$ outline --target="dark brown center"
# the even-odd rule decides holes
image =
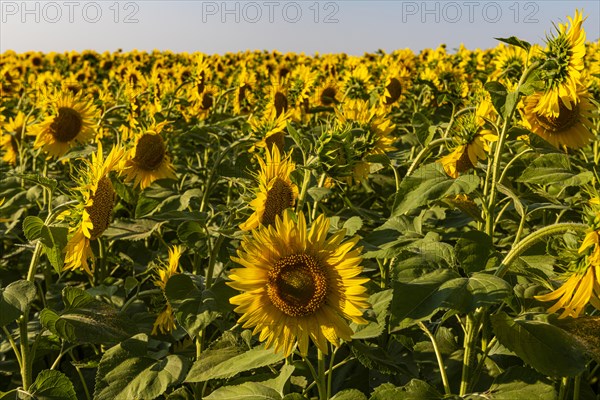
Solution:
[[[268,276],[267,293],[273,305],[286,315],[294,317],[300,317],[314,314],[325,302],[328,290],[328,283],[327,278],[322,268],[314,258],[305,254],[296,254],[281,258],[269,272]]]
[[[115,199],[115,191],[111,182],[105,175],[99,180],[97,188],[92,197],[92,205],[86,208],[86,210],[89,214],[93,225],[90,240],[94,240],[100,236],[106,230],[109,225]]]
[[[150,171],[157,169],[161,164],[166,154],[166,147],[162,137],[158,134],[152,134],[146,133],[141,137],[137,143],[133,162],[139,167],[145,170]]]
[[[58,110],[58,114],[50,125],[49,129],[51,134],[58,142],[65,143],[69,142],[76,138],[81,131],[83,124],[82,118],[76,110],[66,107],[60,107]]]
[[[266,226],[271,225],[275,223],[276,216],[281,216],[284,210],[293,206],[294,202],[292,187],[286,182],[280,178],[275,178],[275,181],[271,189],[267,193],[264,212],[261,219],[261,223]]]

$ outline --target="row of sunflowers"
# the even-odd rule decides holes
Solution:
[[[1,104],[0,109],[0,302],[2,335],[0,345],[0,398],[95,399],[397,399],[401,398],[524,399],[592,399],[600,395],[600,231],[599,146],[600,41],[587,42],[583,15],[578,10],[537,45],[510,36],[490,50],[446,49],[379,51],[359,57],[342,54],[312,55],[259,51],[216,55],[158,52],[3,53],[0,63]]]

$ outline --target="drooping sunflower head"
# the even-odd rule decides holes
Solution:
[[[291,118],[291,112],[289,111],[277,115],[274,107],[266,111],[262,116],[254,115],[248,120],[253,132],[257,137],[262,138],[253,146],[260,148],[265,148],[269,150],[273,149],[273,147],[277,147],[280,153],[284,151],[285,139],[287,123]]]
[[[502,82],[511,89],[516,85],[526,67],[528,56],[527,51],[520,47],[509,45],[500,44],[495,50],[493,60],[494,70],[489,78],[490,81],[495,80]]]
[[[329,220],[322,215],[316,219],[308,231],[304,215],[300,212],[295,223],[290,213],[284,213],[282,218],[278,217],[274,225],[261,227],[244,238],[237,254],[232,260],[243,267],[231,270],[229,285],[243,293],[231,298],[230,302],[238,307],[234,310],[241,315],[239,321],[246,328],[254,328],[253,334],[259,334],[259,340],[266,341],[266,347],[290,356],[297,342],[300,354],[307,355],[310,338],[322,352],[328,353],[328,341],[337,347],[342,340],[351,340],[352,331],[348,324],[348,320],[358,323],[365,323],[362,310],[368,308],[366,288],[362,286],[368,279],[358,277],[362,270],[360,253],[362,249],[355,247],[358,237],[343,242],[345,232],[341,231],[328,238]]]
[[[250,202],[250,206],[254,211],[247,221],[240,225],[241,230],[251,230],[256,228],[261,225],[268,226],[274,224],[276,217],[281,216],[285,209],[293,207],[298,196],[298,187],[291,181],[290,176],[295,168],[295,164],[291,161],[289,156],[282,157],[277,146],[273,146],[271,150],[266,150],[265,155],[265,159],[258,158],[260,169],[257,177],[258,181],[258,189],[256,193],[256,197]]]
[[[460,115],[455,124],[452,137],[455,147],[453,151],[439,160],[447,174],[453,178],[457,178],[461,172],[465,172],[477,166],[479,160],[485,160],[490,150],[490,142],[497,141],[498,137],[495,133],[488,129],[481,129],[481,125],[478,121],[482,118],[476,113]]]
[[[578,87],[581,81],[582,72],[584,68],[584,58],[586,53],[585,42],[586,34],[582,27],[582,14],[577,10],[574,18],[568,17],[570,23],[559,24],[556,34],[547,39],[547,46],[544,52],[544,63],[541,69],[541,78],[546,82],[546,88],[536,107],[535,111],[556,118],[560,112],[561,103],[570,109],[571,105],[578,103]]]
[[[370,93],[373,89],[373,85],[370,79],[369,71],[366,65],[360,63],[360,65],[349,71],[346,74],[343,81],[343,87],[346,97],[355,100],[368,100]]]
[[[69,230],[70,239],[65,249],[65,270],[72,269],[82,269],[92,275],[87,259],[94,257],[89,242],[100,237],[109,226],[111,219],[116,197],[116,192],[108,174],[117,166],[124,154],[124,150],[119,147],[113,147],[107,157],[104,158],[101,142],[98,142],[98,152],[92,155],[92,162],[86,161],[85,167],[79,170],[77,178],[79,185],[74,192],[81,197],[81,202],[70,214],[70,218],[74,223]]]
[[[340,103],[341,97],[341,90],[339,85],[335,79],[330,77],[323,82],[318,88],[316,93],[316,97],[315,101],[316,105],[323,107],[332,107]]]
[[[409,71],[405,68],[398,65],[392,67],[388,67],[384,72],[382,83],[383,92],[380,98],[380,103],[385,106],[391,106],[397,103],[400,99],[408,84],[410,75]]]
[[[590,132],[593,127],[591,119],[593,116],[593,106],[589,99],[589,95],[586,89],[580,85],[577,92],[578,102],[568,105],[561,100],[558,101],[558,113],[555,115],[539,111],[539,105],[544,97],[543,93],[537,92],[525,98],[524,103],[524,107],[522,112],[524,125],[534,133],[541,137],[558,149],[563,147],[575,149],[580,148],[586,145],[596,137]]]
[[[97,116],[97,111],[89,99],[85,98],[80,94],[75,95],[70,92],[62,92],[64,93],[44,101],[50,105],[47,117],[41,122],[32,128],[32,133],[37,136],[34,146],[38,148],[42,147],[50,156],[59,157],[65,154],[69,149],[78,144],[87,142],[94,137],[94,126]]]
[[[143,190],[156,180],[168,178],[175,179],[175,174],[174,169],[167,151],[167,146],[161,134],[164,123],[157,124],[149,129],[136,135],[135,144],[128,152],[121,167],[128,181],[134,181],[134,185],[139,187]]]
[[[0,146],[4,153],[2,159],[6,162],[13,165],[16,164],[19,152],[19,143],[24,132],[26,135],[25,115],[23,112],[19,111],[17,115],[9,120],[9,122],[3,125],[0,135]]]

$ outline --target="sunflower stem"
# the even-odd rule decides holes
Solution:
[[[581,384],[582,375],[580,374],[574,378],[574,383],[573,400],[579,400],[580,396]]]
[[[22,369],[22,363],[21,354],[17,345],[12,335],[4,325],[2,328],[2,330],[8,340],[13,351],[14,352],[19,365],[20,369]]]
[[[476,360],[475,351],[476,340],[479,328],[481,313],[476,310],[475,315],[467,315],[466,320],[466,334],[464,340],[464,353],[460,387],[459,392],[459,396],[464,396],[468,391],[473,369],[473,365]]]
[[[448,379],[445,366],[444,361],[435,337],[431,332],[425,325],[423,322],[419,321],[418,324],[421,329],[429,338],[432,344],[434,351],[437,360],[444,389],[446,395],[451,395],[451,390]]]
[[[329,394],[327,390],[327,386],[325,374],[325,356],[324,352],[318,349],[318,356],[317,375],[318,373],[317,380],[317,386],[319,394],[319,400],[329,400]]]
[[[530,73],[538,67],[539,63],[535,62],[526,69],[520,79],[514,93],[517,93],[517,97],[509,110],[505,113],[505,117],[495,150],[494,157],[492,161],[492,174],[490,184],[490,190],[488,194],[488,212],[486,218],[486,233],[491,237],[493,237],[494,229],[494,220],[495,206],[497,191],[497,186],[500,181],[499,179],[501,160],[505,143],[514,113],[517,107],[520,88],[526,80]]]
[[[453,140],[450,138],[439,138],[441,139],[432,140],[419,152],[407,171],[405,176],[411,175],[414,171],[416,169],[429,153],[432,150],[438,146]],[[397,183],[397,188],[399,186]]]
[[[523,253],[538,241],[553,235],[571,230],[580,231],[584,231],[589,227],[585,224],[579,223],[559,223],[544,227],[530,234],[518,243],[514,245],[505,257],[500,266],[494,275],[499,277],[503,277],[510,267],[513,262]]]

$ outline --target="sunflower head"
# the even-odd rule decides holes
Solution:
[[[578,103],[566,103],[558,99],[558,114],[550,114],[539,110],[539,104],[544,100],[544,93],[537,92],[525,98],[522,112],[524,116],[523,121],[525,126],[533,132],[544,139],[555,147],[560,148],[566,147],[575,149],[580,148],[586,145],[596,137],[591,132],[593,125],[591,120],[593,116],[593,106],[589,99],[588,91],[583,87],[579,85],[577,95],[578,99]]]
[[[143,132],[137,133],[135,146],[129,150],[121,166],[127,180],[132,181],[143,190],[153,182],[159,179],[168,178],[175,179],[175,174],[174,169],[167,151],[167,146],[161,134],[164,123],[160,123]]]
[[[55,157],[59,157],[65,154],[69,149],[77,144],[86,142],[94,137],[94,124],[97,116],[97,112],[90,100],[85,98],[80,95],[75,95],[70,92],[64,92],[58,96],[45,99],[46,103],[50,104],[49,110],[49,114],[43,121],[32,128],[32,133],[36,135],[35,148],[43,147],[48,154]]]
[[[300,212],[295,223],[290,212],[285,212],[282,217],[277,217],[274,225],[261,227],[245,237],[233,260],[243,267],[231,271],[229,285],[243,293],[231,298],[230,302],[238,307],[234,310],[242,315],[239,321],[246,328],[254,327],[254,334],[260,333],[259,340],[266,341],[266,348],[272,347],[288,357],[297,342],[301,354],[308,354],[309,337],[321,351],[327,353],[327,340],[338,347],[341,340],[351,340],[352,331],[348,324],[348,320],[358,323],[366,323],[362,315],[362,309],[368,308],[366,289],[362,286],[369,279],[358,278],[361,271],[360,248],[355,247],[358,237],[343,242],[345,232],[341,231],[327,239],[329,220],[321,215],[313,223],[311,229],[307,230],[305,216]]]
[[[298,187],[290,180],[290,175],[296,167],[289,157],[282,157],[276,145],[270,150],[266,150],[265,155],[265,159],[259,158],[260,170],[257,177],[259,185],[255,198],[251,201],[250,206],[254,211],[247,221],[239,227],[243,230],[251,230],[256,228],[260,225],[268,226],[274,224],[276,217],[281,216],[284,211],[293,206],[298,196]]]

